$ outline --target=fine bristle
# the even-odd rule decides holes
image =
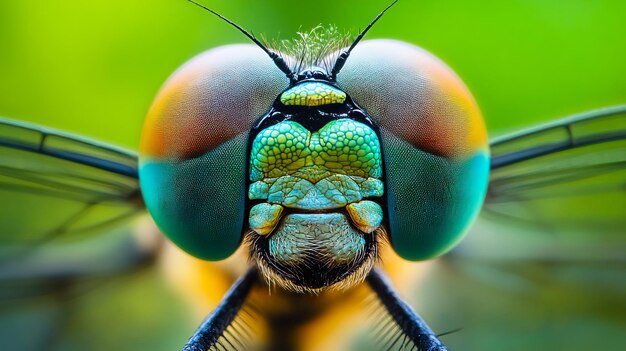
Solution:
[[[297,73],[306,68],[312,66],[318,66],[330,72],[341,50],[349,46],[354,36],[348,32],[340,32],[336,26],[330,25],[327,26],[319,25],[310,30],[297,32],[297,37],[292,39],[274,40],[264,40],[266,46],[277,52],[282,53],[283,57],[289,64],[292,71]]]
[[[363,282],[376,264],[380,261],[379,252],[379,240],[385,241],[384,237],[386,234],[382,227],[375,232],[375,243],[367,253],[365,258],[359,266],[350,274],[339,281],[330,285],[319,288],[313,288],[297,285],[287,278],[290,272],[285,272],[277,271],[278,267],[272,265],[263,258],[256,246],[255,241],[261,239],[258,235],[252,231],[248,231],[244,236],[244,243],[249,247],[251,263],[256,265],[262,278],[266,282],[270,289],[279,288],[292,292],[318,294],[324,291],[344,291]],[[298,267],[294,266],[290,269],[298,269]]]
[[[207,351],[217,351],[256,350],[263,349],[262,345],[267,342],[264,328],[268,328],[264,324],[264,320],[258,313],[255,307],[247,303],[239,311],[234,319],[228,326],[219,336],[213,344],[207,348]]]

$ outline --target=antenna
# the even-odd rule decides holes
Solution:
[[[186,0],[191,3],[213,14],[219,18],[223,20],[237,29],[252,41],[264,51],[273,61],[276,66],[290,79],[291,83],[295,82],[297,78],[296,74],[292,72],[288,65],[282,57],[276,53],[270,50],[258,40],[255,36],[244,29],[242,27],[213,10],[203,5],[192,0]]]
[[[334,66],[331,72],[331,80],[335,81],[336,77],[339,72],[343,67],[347,60],[351,52],[354,48],[361,40],[369,30],[383,15],[383,14],[399,1],[395,0],[378,14],[368,25],[356,38],[348,49],[340,54],[336,61]]]

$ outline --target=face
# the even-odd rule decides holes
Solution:
[[[352,101],[349,95],[333,84],[318,70],[317,79],[311,70],[306,70],[299,77],[307,77],[280,93],[269,112],[259,120],[250,133],[250,159],[248,177],[249,226],[251,230],[248,236],[252,253],[267,278],[293,290],[306,289],[318,289],[337,284],[350,284],[352,279],[359,279],[370,270],[375,259],[379,235],[375,234],[382,225],[384,192],[382,151],[377,127],[362,109]]]
[[[252,258],[268,282],[293,291],[317,291],[328,288],[345,288],[362,281],[376,262],[380,242],[388,241],[399,255],[410,260],[428,259],[443,253],[457,243],[477,213],[485,193],[488,171],[487,140],[481,116],[469,92],[451,70],[430,54],[414,46],[397,41],[378,40],[359,43],[335,80],[325,62],[334,62],[340,51],[331,52],[302,71],[290,82],[259,49],[251,45],[235,45],[214,49],[190,61],[172,76],[158,96],[148,116],[142,137],[140,179],[146,205],[162,231],[184,250],[203,259],[218,260],[227,257],[241,244],[246,243]],[[287,62],[298,62],[284,53]]]

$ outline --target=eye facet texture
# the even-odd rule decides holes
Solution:
[[[194,256],[210,260],[219,260],[227,257],[234,252],[240,243],[244,222],[244,204],[247,191],[245,187],[248,135],[253,123],[268,110],[279,93],[288,86],[288,81],[260,49],[253,45],[231,45],[217,48],[201,54],[184,65],[166,82],[150,109],[143,131],[140,152],[140,180],[142,192],[148,209],[159,227],[173,242]]]
[[[338,201],[340,206],[383,193],[383,180],[387,205],[383,212],[393,247],[402,257],[413,260],[426,259],[442,254],[459,241],[479,210],[486,190],[489,162],[487,139],[481,115],[471,95],[456,75],[444,64],[426,51],[402,42],[387,40],[374,40],[361,43],[354,50],[338,77],[338,86],[366,111],[380,128],[382,139],[367,137],[369,130],[350,120],[338,120],[317,131],[309,131],[296,122],[282,121],[254,137],[251,154],[247,153],[249,131],[255,121],[271,107],[276,97],[298,105],[315,106],[329,99],[343,99],[343,91],[318,83],[311,83],[304,91],[286,90],[288,81],[257,47],[250,45],[225,46],[201,54],[178,70],[163,87],[149,113],[142,138],[140,158],[140,180],[147,207],[163,232],[181,248],[200,258],[216,260],[228,257],[239,245],[244,224],[245,197],[296,208],[308,208],[323,199]],[[331,193],[321,186],[314,189],[306,182],[297,184],[283,174],[309,163],[333,169],[338,176],[329,180],[328,189],[341,189]],[[366,231],[379,224],[381,218],[361,215],[360,209],[370,207],[354,205],[352,213]],[[260,231],[269,230],[274,224],[272,216],[255,218]],[[298,189],[291,198],[284,190]],[[347,199],[354,194],[360,194],[354,201]],[[276,179],[276,185],[261,180]],[[381,148],[385,171],[382,175]],[[246,176],[252,184],[245,188]],[[352,169],[366,173],[354,175]]]
[[[355,102],[365,109],[381,129],[386,175],[390,240],[397,253],[406,259],[415,260],[427,259],[444,253],[460,240],[478,212],[484,198],[488,178],[489,156],[487,137],[482,117],[470,93],[453,71],[431,54],[410,44],[391,40],[373,40],[361,43],[354,50],[337,79],[339,87],[351,96]]]

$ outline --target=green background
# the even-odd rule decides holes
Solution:
[[[161,84],[178,66],[197,53],[222,44],[246,42],[245,38],[234,29],[183,0],[37,1],[0,1],[0,115],[31,121],[94,137],[132,148],[137,147],[143,118]],[[369,33],[368,38],[394,38],[417,44],[429,50],[449,64],[466,82],[482,108],[490,131],[497,133],[589,109],[626,102],[626,27],[624,19],[626,4],[622,1],[448,1],[444,2],[403,0]],[[318,24],[334,24],[344,29],[357,30],[364,27],[386,2],[338,1],[295,2],[291,1],[237,1],[207,1],[211,6],[255,33],[272,38],[291,38],[298,29],[307,30]]]
[[[67,1],[0,1],[0,116],[33,122],[135,149],[138,145],[144,116],[160,86],[175,69],[192,56],[214,46],[247,41],[236,30],[183,0],[151,1],[145,0]],[[605,106],[626,103],[626,1],[557,1],[553,0],[505,1],[418,1],[402,0],[368,33],[368,38],[395,38],[422,46],[447,62],[463,79],[475,96],[484,114],[489,132],[495,135],[570,114]],[[66,334],[79,329],[81,333],[50,343],[60,349],[83,349],[97,338],[91,349],[118,350],[120,340],[129,340],[150,349],[172,350],[181,345],[199,321],[191,321],[178,300],[163,285],[162,279],[151,271],[133,278],[108,284],[78,302],[75,311],[82,311],[65,322]],[[321,23],[355,31],[364,27],[386,3],[355,1],[215,1],[206,3],[251,31],[269,38],[290,38],[299,30],[307,30]],[[446,265],[434,270],[449,278],[448,290],[424,295],[419,304],[439,332],[460,326],[444,320],[450,311],[442,309],[453,291],[468,289],[481,296],[483,287],[445,273]],[[0,318],[2,325],[23,323],[28,326],[24,339],[45,329],[54,340],[53,319],[38,326],[40,315],[58,312],[46,301],[37,301],[25,311],[16,309]],[[527,312],[527,304],[514,302],[515,286],[499,295],[502,301],[490,297],[491,307],[483,317],[496,323],[502,315]],[[485,328],[482,340],[494,349],[530,349],[519,343],[517,329],[507,334]],[[473,325],[459,325],[467,330],[447,337],[457,349],[486,349],[481,343],[467,344]],[[523,323],[545,330],[545,339],[558,333],[589,332],[586,327],[544,328],[534,314]],[[605,321],[593,322],[612,336],[619,334],[621,329]],[[552,309],[534,307],[541,312],[550,313],[559,306],[563,296],[555,294]],[[107,325],[106,331],[84,331],[84,325]],[[499,342],[519,348],[493,346]],[[620,323],[624,320],[621,315],[612,318]],[[15,335],[0,335],[1,341]],[[154,334],[161,337],[146,343]],[[473,313],[466,319],[481,318]],[[33,349],[42,349],[33,340]],[[456,322],[458,313],[448,319]]]

